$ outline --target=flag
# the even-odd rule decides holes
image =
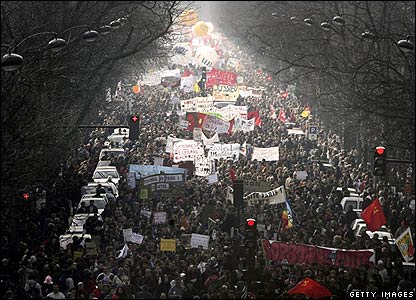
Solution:
[[[186,115],[186,119],[188,122],[188,126],[187,130],[192,131],[193,131],[194,128],[202,128],[203,122],[205,120],[206,116],[206,114],[197,112],[187,112]]]
[[[230,177],[233,183],[235,181],[237,177],[236,176],[235,171],[232,167],[229,172],[230,173]]]
[[[235,123],[235,119],[233,117],[233,119],[229,121],[229,126],[227,134],[230,135],[232,134],[233,128]]]
[[[285,123],[286,121],[286,117],[285,110],[282,108],[280,108],[278,119],[282,122]]]
[[[294,287],[287,292],[287,294],[302,294],[309,297],[314,298],[332,297],[332,293],[325,287],[321,285],[315,281],[307,277],[300,282]]]
[[[310,114],[311,112],[309,107],[306,107],[301,114],[301,115],[303,118],[307,118]]]
[[[294,220],[293,219],[293,213],[289,202],[286,198],[285,204],[286,202],[286,207],[283,211],[281,219],[282,219],[282,229],[285,230],[289,229],[289,228],[293,227]]]
[[[386,224],[387,222],[380,203],[377,197],[367,208],[362,211],[361,216],[367,225],[368,229],[373,232],[379,229],[381,226]]]
[[[121,250],[120,253],[117,258],[125,258],[127,257],[129,248],[128,249],[127,242]]]
[[[395,243],[399,249],[402,255],[406,262],[412,261],[414,258],[414,246],[410,229],[410,227],[409,226],[395,241]]]
[[[255,118],[255,125],[261,127],[262,123],[259,113],[259,110],[255,110],[257,111],[248,112],[247,114],[247,118],[248,120],[254,118]]]

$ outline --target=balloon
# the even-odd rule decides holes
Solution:
[[[212,48],[208,46],[202,46],[204,47],[199,47],[196,51],[195,55],[195,59],[197,64],[202,67],[207,67],[212,68],[214,65],[218,60],[218,56],[216,51]]]
[[[204,21],[200,21],[196,23],[194,27],[194,32],[196,36],[200,37],[204,36],[208,33],[208,29],[209,29],[207,25]]]
[[[208,27],[208,32],[206,33],[210,34],[212,33],[214,29],[214,25],[210,22],[205,22],[205,23]]]
[[[173,52],[174,54],[172,58],[172,62],[179,65],[186,65],[190,63],[192,59],[192,49],[189,43],[177,43],[173,48]]]
[[[189,9],[187,10],[185,10],[179,17],[179,24],[185,26],[191,26],[197,23],[199,18],[197,13],[195,10]]]

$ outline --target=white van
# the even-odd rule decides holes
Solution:
[[[100,166],[102,167],[97,167],[94,172],[92,177],[94,182],[101,183],[107,182],[109,177],[111,176],[113,183],[117,186],[119,182],[120,178],[120,176],[115,166]]]
[[[109,157],[113,156],[117,158],[120,156],[125,157],[125,150],[122,148],[103,148],[100,153],[99,156],[99,160],[102,160],[106,153]]]
[[[344,213],[348,211],[348,207],[351,206],[352,206],[354,212],[356,212],[360,215],[362,211],[363,199],[364,198],[356,197],[343,197],[340,203],[344,212]]]

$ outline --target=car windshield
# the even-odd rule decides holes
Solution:
[[[84,194],[95,194],[97,189],[97,186],[90,186],[86,188],[86,193]],[[102,187],[106,192],[107,193],[112,193],[112,189],[109,187],[102,186]]]
[[[107,177],[112,176],[114,178],[119,178],[119,174],[115,171],[107,170],[102,170],[94,172],[93,178],[95,179],[104,178],[109,178]]]
[[[357,202],[353,201],[346,201],[345,206],[347,208],[350,206],[352,206],[353,209],[357,209]]]
[[[98,200],[94,200],[94,205],[99,209],[104,209],[106,205],[105,201],[104,200],[100,200],[96,199]],[[86,206],[89,206],[90,205],[90,201],[86,200],[88,201],[84,201],[86,202]]]

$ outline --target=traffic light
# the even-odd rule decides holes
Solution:
[[[129,138],[132,142],[133,141],[137,140],[140,132],[140,120],[139,115],[131,115],[128,120],[129,130]]]
[[[243,180],[238,179],[233,182],[233,206],[237,208],[242,206],[243,202],[244,189],[243,186]]]
[[[207,76],[206,71],[206,67],[202,67],[202,74],[200,84],[201,82],[200,87],[202,92],[202,96],[205,97],[206,95],[206,91],[205,87],[206,87]]]
[[[244,246],[246,253],[246,257],[247,265],[249,269],[254,269],[255,265],[255,259],[257,247],[257,224],[256,220],[252,218],[247,218],[245,224],[244,245]]]
[[[384,176],[386,172],[386,162],[387,160],[386,155],[386,151],[385,147],[380,146],[375,148],[374,154],[373,167],[373,175],[376,176]]]

